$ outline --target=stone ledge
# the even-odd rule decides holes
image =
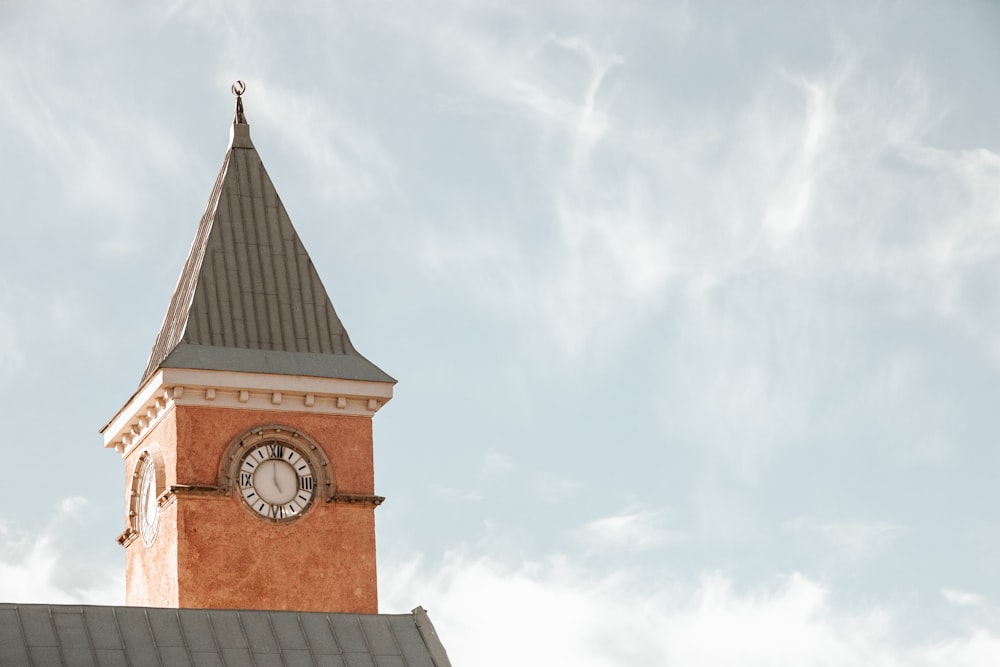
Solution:
[[[127,547],[139,537],[139,533],[130,527],[128,527],[116,538],[116,542],[123,547]]]
[[[385,497],[373,495],[339,493],[341,494],[335,494],[326,502],[354,504],[371,505],[377,507],[385,501]]]

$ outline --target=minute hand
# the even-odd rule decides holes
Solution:
[[[277,464],[272,462],[272,475],[274,484],[279,493],[283,493],[278,480],[277,469],[278,468]]]

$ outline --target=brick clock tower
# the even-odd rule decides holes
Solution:
[[[378,613],[374,513],[383,498],[374,495],[372,417],[392,396],[394,380],[356,351],[252,143],[242,104],[243,83],[232,86],[237,99],[230,144],[136,393],[102,430],[105,446],[122,454],[125,465],[125,529],[118,539],[126,551],[126,604],[161,607],[252,609]]]

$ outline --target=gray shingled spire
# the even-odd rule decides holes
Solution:
[[[241,98],[243,87],[234,84],[233,92],[237,94],[237,107],[232,129],[232,139],[139,386],[162,367],[270,373],[385,382],[396,381],[358,353],[353,346],[302,243],[297,234],[251,140]]]

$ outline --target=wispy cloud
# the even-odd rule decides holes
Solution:
[[[517,469],[510,459],[504,452],[492,450],[485,453],[483,458],[485,471],[489,473],[508,473]]]
[[[439,27],[437,48],[457,65],[456,70],[491,103],[515,108],[524,112],[524,120],[531,125],[539,124],[565,134],[558,143],[570,148],[563,156],[578,164],[585,161],[590,148],[609,130],[608,97],[600,90],[608,72],[626,60],[613,48],[596,45],[584,35],[552,32],[537,25],[511,39],[500,39],[491,31],[465,24],[457,31],[454,26]]]
[[[96,116],[100,111],[75,103],[73,94],[61,89],[64,84],[57,78],[58,74],[46,70],[34,63],[22,63],[15,66],[0,64],[0,80],[4,83],[0,99],[0,112],[4,125],[17,130],[18,138],[30,144],[29,151],[48,164],[43,165],[50,180],[55,181],[60,192],[72,196],[77,202],[104,207],[110,213],[119,214],[136,201],[126,184],[129,180],[122,169],[122,152],[114,149],[122,147],[99,144],[95,136],[118,136],[127,131],[128,119],[123,115],[116,119],[118,134],[101,131],[104,124]],[[78,124],[74,131],[63,119],[72,115]],[[97,130],[91,135],[81,131],[83,125]],[[59,220],[43,220],[46,225],[58,224]]]
[[[878,554],[887,548],[894,542],[907,534],[908,530],[904,526],[878,521],[822,521],[806,518],[798,518],[786,523],[786,528],[815,534],[824,540],[839,557],[849,562],[863,561]]]
[[[304,92],[266,81],[253,81],[252,102],[248,101],[248,118],[252,124],[255,118],[267,122],[274,133],[290,145],[295,154],[306,158],[310,164],[305,172],[316,177],[315,190],[340,204],[363,202],[377,196],[385,196],[393,191],[394,164],[389,152],[363,124],[348,117],[343,110],[331,107],[329,98],[319,91]]]
[[[903,304],[920,309],[947,303],[993,346],[994,316],[961,303],[977,265],[1000,253],[996,217],[997,157],[985,151],[966,152],[931,148],[927,134],[941,118],[944,103],[912,63],[873,69],[853,44],[838,44],[825,68],[795,67],[741,70],[749,94],[727,107],[682,114],[628,87],[628,72],[644,64],[621,55],[621,47],[594,34],[576,35],[520,34],[515,46],[479,33],[473,24],[438,49],[467,56],[461,66],[477,82],[482,106],[513,104],[531,111],[525,118],[533,143],[520,147],[525,171],[545,177],[550,218],[531,237],[435,236],[427,246],[449,248],[447,254],[428,252],[428,260],[466,275],[485,265],[506,267],[471,282],[478,294],[544,323],[554,347],[571,359],[626,337],[668,307],[695,330],[700,320],[686,308],[714,295],[740,296],[742,309],[731,324],[735,357],[747,363],[760,355],[738,340],[758,322],[742,322],[761,299],[761,310],[774,306],[805,321],[803,345],[865,345],[863,340],[816,340],[828,334],[828,319],[841,326],[871,314],[855,310],[833,313],[830,308],[853,301],[861,289],[886,306],[887,317]],[[595,119],[584,162],[572,157],[583,118]],[[623,71],[612,106],[601,95],[609,71]],[[756,295],[733,295],[750,277],[762,282]],[[925,172],[928,187],[912,188],[913,171]],[[758,395],[753,387],[733,387],[747,396]],[[931,186],[932,182],[954,184],[946,189]],[[559,76],[548,76],[558,62]]]
[[[804,98],[805,106],[787,161],[776,165],[780,174],[773,192],[766,204],[763,220],[763,225],[774,246],[784,246],[795,232],[808,223],[813,203],[813,193],[818,177],[817,171],[822,168],[823,157],[831,152],[830,137],[834,133],[837,120],[834,105],[836,87],[823,82],[814,83],[807,80],[799,79],[794,82]]]
[[[23,346],[18,324],[22,319],[16,314],[20,313],[19,304],[15,304],[13,297],[14,290],[5,279],[0,278],[0,383],[5,383],[22,371],[26,363],[26,352]]]
[[[88,222],[88,242],[104,257],[128,256],[142,248],[143,224],[149,217],[149,191],[155,187],[160,196],[191,178],[183,145],[166,126],[158,123],[158,109],[145,107],[151,87],[123,96],[103,70],[97,77],[89,70],[89,61],[76,57],[80,52],[92,48],[94,41],[103,41],[108,34],[66,28],[77,25],[74,7],[60,7],[58,11],[29,13],[19,19],[23,21],[0,46],[0,135],[11,151],[17,150],[20,158],[12,175],[31,180],[29,195],[36,191],[46,193],[30,216],[21,222],[26,229],[47,234],[48,238],[82,232],[76,227],[82,218]],[[53,41],[67,42],[58,50],[45,47]],[[114,26],[101,25],[102,30],[113,31]]]
[[[66,336],[73,336],[83,345],[90,344],[90,317],[83,307],[83,299],[78,286],[52,288],[46,285],[11,281],[0,275],[0,385],[6,384],[25,373],[38,372],[47,358],[51,356],[51,351],[41,352],[39,348],[30,342],[48,341],[54,346]]]
[[[579,538],[589,547],[598,549],[631,550],[644,550],[666,543],[686,540],[685,536],[666,527],[665,511],[640,508],[630,508],[618,514],[597,519],[589,522],[578,531]]]
[[[981,595],[956,589],[946,587],[941,589],[941,593],[945,600],[952,605],[964,607],[971,607],[982,606],[986,599]]]
[[[478,490],[466,487],[434,485],[430,489],[431,492],[440,497],[451,499],[462,502],[477,501],[483,501],[484,495]]]

